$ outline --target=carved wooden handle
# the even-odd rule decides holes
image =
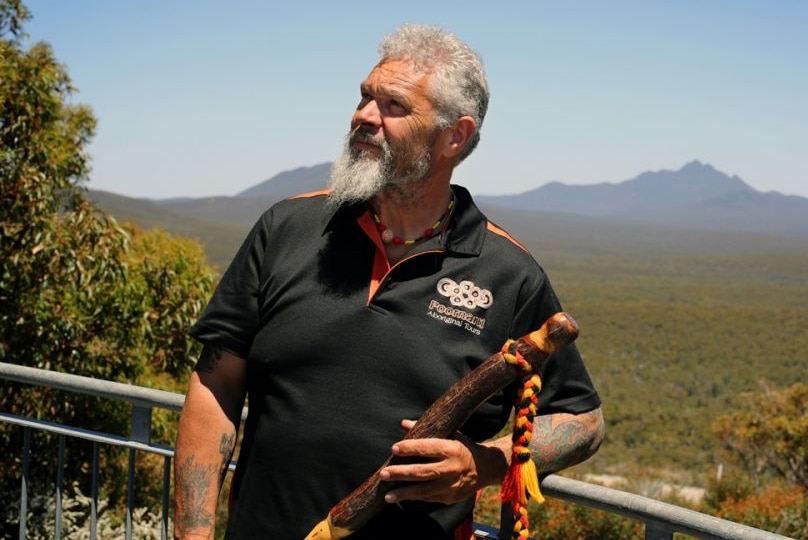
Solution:
[[[500,390],[524,375],[521,367],[508,362],[499,351],[453,385],[428,408],[407,435],[406,439],[423,438],[449,438],[460,428],[479,406]],[[315,527],[305,540],[335,540],[346,537],[363,526],[385,506],[384,495],[393,486],[389,483],[382,482],[378,473],[392,461],[392,456],[360,486],[331,509],[327,518]],[[537,371],[548,357],[576,339],[578,335],[578,325],[570,315],[560,312],[549,318],[540,329],[518,339],[515,343],[516,349]]]

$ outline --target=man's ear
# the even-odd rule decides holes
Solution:
[[[476,130],[476,122],[469,116],[462,116],[447,128],[451,130],[448,142],[444,147],[444,151],[447,157],[456,158],[461,154],[463,150],[470,141]]]

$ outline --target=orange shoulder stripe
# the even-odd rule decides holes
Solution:
[[[529,253],[529,250],[520,243],[504,230],[498,227],[490,222],[487,222],[487,229],[493,233],[505,238],[524,251]]]
[[[325,195],[331,192],[331,188],[326,188],[328,189],[324,189],[316,191],[299,194],[289,197],[289,199],[305,198],[312,197],[320,195]]]

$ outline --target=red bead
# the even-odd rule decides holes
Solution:
[[[396,236],[394,236],[392,240],[392,243],[398,245],[402,243],[403,241],[400,237]]]

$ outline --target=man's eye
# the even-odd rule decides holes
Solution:
[[[389,103],[390,110],[396,113],[406,113],[407,111],[406,107],[402,104],[399,102],[395,100],[391,100]]]

